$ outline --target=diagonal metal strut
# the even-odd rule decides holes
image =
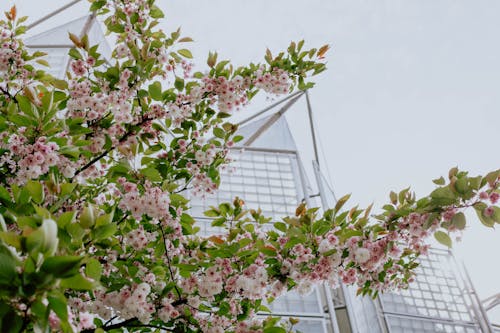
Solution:
[[[299,93],[301,94],[297,94],[292,98],[277,112],[272,115],[269,120],[264,123],[242,146],[249,146],[253,143],[266,131],[294,104],[298,99],[302,96],[303,92]],[[261,112],[258,114],[262,114],[262,110]]]

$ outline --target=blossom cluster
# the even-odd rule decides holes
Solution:
[[[244,78],[237,74],[235,77],[229,80],[223,76],[217,78],[213,78],[209,76],[205,76],[202,80],[202,92],[217,96],[217,103],[218,109],[222,112],[226,112],[228,113],[243,106],[247,103],[247,98],[246,93],[251,83],[251,78]]]
[[[2,46],[0,50],[0,81],[4,84],[18,89],[22,86],[28,84],[34,75],[34,71],[24,66],[28,64],[23,57],[23,50],[20,46],[20,40],[18,40],[12,26],[9,26],[5,23],[0,25],[0,45]]]
[[[24,134],[27,128],[20,128],[18,132],[9,136],[9,132],[4,132],[0,133],[0,147],[8,152],[0,156],[0,167],[6,167],[9,172],[17,177],[9,178],[9,182],[17,184],[25,184],[27,180],[35,179],[47,173],[50,167],[58,167],[63,176],[70,178],[74,175],[75,167],[67,158],[59,153],[59,146],[54,142],[48,141],[47,137],[41,136],[32,145]]]
[[[148,182],[145,183],[143,192],[141,193],[136,183],[127,182],[125,178],[121,178],[117,181],[122,187],[124,192],[123,197],[119,204],[119,208],[126,212],[129,212],[136,219],[141,220],[143,215],[147,215],[152,218],[159,219],[168,215],[169,213],[169,205],[170,201],[168,192],[162,190],[161,188],[153,186]]]
[[[273,68],[273,70],[269,72],[264,71],[260,69],[256,71],[255,85],[260,88],[269,93],[277,95],[289,93],[291,85],[290,78],[288,73],[282,69],[278,68]]]
[[[69,78],[64,84],[44,76],[44,82],[26,82],[22,73],[30,56],[16,39],[13,27],[0,23],[0,40],[5,44],[0,54],[0,79],[21,73],[19,88],[1,82],[0,107],[0,168],[4,171],[0,183],[0,203],[6,212],[0,220],[0,249],[6,274],[0,275],[1,301],[8,305],[12,321],[61,332],[104,330],[154,330],[253,333],[271,331],[281,325],[268,319],[255,319],[264,300],[278,297],[291,289],[305,295],[318,283],[357,285],[365,295],[407,286],[413,278],[416,259],[427,252],[426,239],[433,234],[447,244],[450,232],[464,230],[463,209],[473,206],[482,222],[490,226],[500,222],[498,172],[475,179],[457,171],[450,172],[450,185],[444,184],[419,203],[404,193],[392,199],[374,224],[368,211],[358,209],[342,212],[343,199],[320,217],[314,208],[272,225],[258,211],[248,210],[240,199],[211,208],[208,214],[224,232],[206,237],[198,236],[198,223],[190,213],[185,191],[202,196],[213,194],[221,181],[220,172],[230,162],[229,149],[236,141],[237,126],[228,121],[229,114],[245,106],[259,90],[276,95],[291,92],[296,85],[306,89],[305,75],[322,71],[325,65],[316,61],[327,49],[302,51],[302,43],[291,45],[287,54],[266,58],[268,64],[237,68],[209,57],[207,73],[192,73],[191,52],[176,46],[182,41],[179,30],[169,34],[153,28],[163,14],[152,0],[92,1],[92,11],[103,16],[108,30],[116,34],[117,44],[108,67],[86,37],[73,37]],[[175,77],[172,87],[164,80]],[[21,190],[14,185],[29,185]],[[51,229],[42,221],[51,221]]]

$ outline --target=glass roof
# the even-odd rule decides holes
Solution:
[[[89,15],[87,15],[72,21],[35,35],[30,37],[25,40],[26,45],[33,51],[41,51],[48,54],[44,59],[48,61],[50,68],[39,66],[47,71],[52,75],[59,78],[63,78],[68,68],[68,62],[69,58],[68,53],[70,49],[73,45],[68,36],[68,33],[72,33],[78,36],[82,36],[86,33],[88,36],[90,45],[99,45],[98,50],[105,58],[109,58],[111,54],[111,49],[100,26],[99,22]]]

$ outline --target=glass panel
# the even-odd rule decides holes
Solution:
[[[296,315],[303,314],[318,314],[322,313],[318,288],[315,288],[313,292],[308,295],[301,295],[295,292],[290,292],[283,295],[278,298],[272,303],[267,305],[273,312],[280,313],[284,313]]]
[[[69,58],[68,53],[72,44],[68,36],[68,31],[78,36],[81,34],[85,25],[88,20],[88,15],[75,20],[36,35],[27,38],[25,42],[30,52],[41,51],[49,54],[43,58],[49,62],[50,69],[38,64],[36,65],[54,76],[60,78],[64,77],[66,71]],[[98,51],[105,58],[109,58],[111,54],[111,49],[107,41],[98,21],[94,20],[87,33],[90,45],[98,45]]]
[[[442,332],[449,333],[478,333],[482,331],[473,325],[460,324],[456,323],[445,323],[429,320],[425,320],[413,318],[404,318],[393,316],[387,316],[388,321],[391,333],[411,333],[415,332],[422,333],[438,333]]]
[[[327,332],[325,320],[310,320],[300,319],[299,317],[299,322],[295,327],[295,329],[305,333],[322,333],[326,333]]]
[[[207,235],[224,232],[222,228],[210,226],[211,219],[203,217],[203,212],[213,205],[217,205],[222,202],[232,201],[237,196],[243,199],[248,208],[261,208],[264,215],[276,219],[289,215],[293,215],[302,195],[302,189],[298,173],[299,167],[295,153],[276,153],[252,150],[247,150],[242,153],[235,152],[236,161],[232,164],[231,168],[221,171],[221,185],[219,191],[212,196],[202,199],[195,197],[191,197],[191,213],[199,222],[200,235]],[[309,295],[303,295],[293,292],[281,296],[272,303],[267,305],[273,313],[288,314],[300,319],[302,315],[323,317],[323,309],[319,289],[315,288]],[[324,320],[309,320],[301,319],[297,328],[304,332],[327,332]]]
[[[464,291],[463,280],[457,275],[456,266],[451,255],[444,251],[433,251],[427,256],[421,256],[420,265],[416,272],[416,281],[411,284],[409,289],[394,293],[383,294],[380,298],[384,311],[399,315],[395,317],[389,317],[388,322],[391,327],[397,327],[396,332],[476,332],[479,327],[470,307],[471,301]],[[414,317],[428,317],[427,322]],[[455,323],[453,324],[437,324],[444,321]]]
[[[232,152],[236,160],[228,169],[221,171],[221,185],[219,191],[214,195],[204,199],[192,198],[191,204],[192,208],[191,212],[195,217],[203,216],[203,212],[211,206],[226,201],[231,201],[237,196],[244,200],[248,208],[261,208],[264,216],[272,217],[278,219],[294,213],[299,202],[303,196],[298,172],[299,168],[295,154],[274,153],[250,150],[241,153]]]
[[[354,324],[357,328],[358,332],[364,332],[377,333],[382,332],[378,322],[377,316],[377,312],[375,307],[374,302],[370,297],[366,297],[356,296],[357,287],[348,287],[344,288],[349,294],[351,304],[351,308],[349,314],[351,318],[355,318]]]

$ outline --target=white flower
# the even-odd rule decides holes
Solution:
[[[323,239],[320,243],[318,248],[318,252],[322,254],[331,250],[333,248],[328,240],[329,239]]]
[[[309,281],[305,280],[300,283],[297,289],[297,291],[300,295],[305,296],[309,295],[313,290],[313,284]]]
[[[64,177],[68,178],[72,178],[75,174],[75,169],[68,165],[61,170]]]
[[[355,252],[354,256],[356,261],[360,264],[366,263],[370,258],[370,253],[368,249],[364,248],[358,248]]]

